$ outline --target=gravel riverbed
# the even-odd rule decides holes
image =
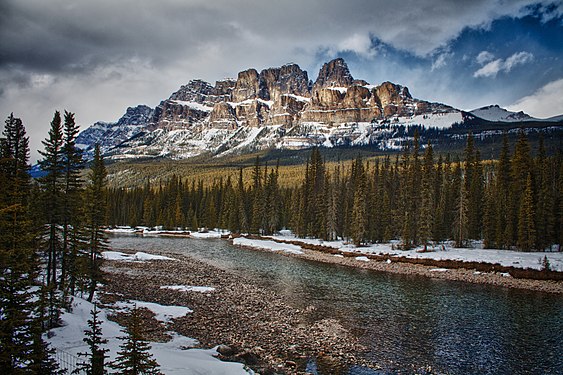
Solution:
[[[194,311],[163,326],[154,319],[146,322],[151,328],[153,338],[165,339],[164,331],[172,331],[197,339],[202,347],[208,348],[223,345],[219,349],[224,359],[242,362],[261,374],[305,374],[306,364],[310,358],[315,358],[318,367],[324,366],[329,368],[323,373],[344,373],[346,365],[357,364],[377,368],[376,364],[368,363],[361,354],[366,350],[354,335],[345,329],[337,319],[314,320],[315,305],[300,309],[291,305],[275,292],[259,287],[243,277],[186,256],[177,254],[157,253],[176,259],[142,262],[105,261],[104,269],[106,281],[102,294],[102,302],[109,304],[119,300],[138,300],[166,305],[187,306]],[[186,292],[159,288],[168,285],[191,285],[213,287],[215,291],[208,293]]]
[[[189,307],[193,312],[163,325],[148,314],[147,323],[151,328],[151,340],[166,340],[166,331],[172,331],[197,339],[202,347],[208,348],[220,345],[221,359],[243,362],[259,374],[305,374],[308,361],[314,357],[317,368],[324,373],[345,374],[349,365],[360,365],[378,369],[378,364],[366,361],[364,354],[367,350],[353,333],[349,331],[336,319],[317,319],[315,312],[317,307],[313,305],[297,307],[273,291],[256,285],[251,279],[217,267],[193,258],[175,253],[154,252],[175,259],[143,262],[106,261],[104,268],[107,282],[103,289],[102,301],[109,304],[121,300],[138,300],[166,305],[183,306]],[[321,262],[386,272],[516,288],[559,294],[563,294],[563,281],[520,279],[495,272],[480,272],[465,268],[445,269],[418,264],[370,260],[359,260],[351,256],[345,257],[310,249],[303,249],[303,254],[280,254]],[[186,285],[212,287],[214,291],[207,293],[189,292],[160,288],[169,285]]]

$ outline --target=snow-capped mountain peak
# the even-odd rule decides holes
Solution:
[[[470,113],[478,117],[488,121],[499,122],[511,122],[532,121],[539,120],[521,111],[519,112],[512,112],[507,110],[503,108],[498,105],[490,105],[470,111]]]
[[[413,126],[423,126],[428,128],[445,129],[480,118],[491,121],[506,121],[510,122],[536,120],[524,113],[510,112],[496,105],[480,108],[469,113],[441,103],[435,103],[413,98],[407,87],[390,82],[375,85],[353,78],[345,61],[340,58],[323,64],[314,83],[297,64],[287,64],[278,68],[268,68],[259,72],[252,68],[239,72],[236,80],[226,79],[213,84],[200,80],[191,80],[153,109],[143,106],[128,108],[127,113],[116,123],[97,123],[80,134],[78,142],[88,151],[99,141],[107,156],[115,159],[149,157],[185,158],[206,153],[218,155],[270,148],[305,148],[313,146],[331,147],[345,145],[376,145],[382,149],[400,148],[404,139],[392,140],[397,129]]]

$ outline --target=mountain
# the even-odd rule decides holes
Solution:
[[[534,121],[539,121],[539,119],[530,116],[522,111],[518,112],[512,112],[500,107],[497,105],[490,105],[470,111],[470,113],[479,118],[494,122],[511,122]]]
[[[152,118],[154,110],[144,104],[139,106],[127,108],[126,113],[115,123],[101,122],[97,122],[80,133],[77,138],[76,142],[78,147],[82,149],[87,157],[92,156],[95,144],[100,144],[102,152],[105,153],[112,148],[129,139],[145,129]]]
[[[250,69],[240,72],[237,78],[218,81],[214,85],[201,80],[192,80],[152,109],[146,106],[128,108],[126,114],[116,123],[97,123],[80,134],[79,143],[87,150],[91,150],[95,142],[100,142],[107,157],[115,159],[164,157],[179,159],[207,153],[222,155],[265,149],[299,149],[317,145],[325,147],[369,145],[381,150],[399,149],[405,141],[405,127],[420,126],[430,129],[451,129],[457,126],[510,121],[517,122],[536,120],[525,114],[509,112],[497,106],[484,107],[469,113],[441,103],[433,103],[412,97],[408,88],[391,82],[384,82],[376,86],[352,76],[345,61],[340,57],[323,65],[314,83],[297,64],[290,63],[278,68],[270,68],[260,71]]]

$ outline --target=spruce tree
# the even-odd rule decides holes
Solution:
[[[459,180],[459,183],[456,184],[459,190],[459,193],[457,197],[455,216],[453,224],[455,246],[459,248],[461,247],[465,247],[467,238],[468,216],[468,194],[466,184],[464,184],[462,180]]]
[[[105,369],[105,359],[109,357],[105,354],[110,350],[102,347],[105,344],[107,344],[108,340],[103,338],[101,327],[101,322],[99,319],[99,311],[97,307],[95,303],[90,313],[92,318],[87,321],[89,327],[90,328],[84,331],[86,337],[82,340],[89,346],[89,352],[78,353],[78,357],[87,357],[86,361],[81,363],[72,373],[79,374],[85,371],[87,375],[102,375],[108,373]]]
[[[32,288],[37,287],[36,279],[39,269],[39,263],[35,252],[36,242],[30,206],[31,202],[31,182],[29,174],[29,142],[22,121],[12,115],[6,121],[3,133],[5,138],[0,140],[0,223],[0,373],[5,374],[33,373],[42,374],[57,373],[57,366],[50,356],[51,352],[42,337],[43,330],[41,306]]]
[[[101,279],[101,274],[100,267],[102,258],[101,253],[107,246],[107,240],[102,228],[106,221],[106,182],[107,173],[101,153],[99,145],[96,145],[91,170],[88,177],[88,183],[86,187],[86,221],[88,268],[89,288],[88,302],[92,302],[97,284]]]
[[[77,275],[77,266],[76,264],[80,246],[82,239],[80,234],[81,204],[82,206],[81,195],[82,191],[80,173],[83,167],[82,152],[76,145],[76,138],[79,132],[79,127],[75,124],[74,114],[69,112],[65,111],[64,116],[64,122],[63,167],[64,176],[62,220],[62,228],[63,232],[62,236],[61,263],[61,289],[66,293],[74,291]],[[68,278],[68,288],[66,284]]]
[[[354,181],[353,184],[354,188],[353,193],[352,218],[351,236],[353,241],[356,246],[360,246],[365,240],[368,224],[367,219],[366,190],[366,179],[365,172],[361,158],[359,156],[353,164],[353,172],[351,177]]]
[[[495,175],[492,196],[494,197],[495,229],[495,246],[501,248],[508,248],[511,244],[511,233],[506,230],[513,226],[508,224],[510,218],[510,214],[512,210],[510,189],[511,187],[510,164],[510,153],[507,134],[503,133],[503,143],[498,162],[495,169]]]
[[[47,270],[47,283],[52,289],[51,293],[55,293],[57,286],[57,264],[60,254],[62,246],[60,236],[59,227],[62,223],[61,214],[63,188],[62,181],[64,173],[64,155],[63,151],[64,139],[63,130],[60,113],[56,111],[52,120],[48,138],[42,142],[45,148],[44,151],[38,151],[44,158],[39,161],[42,171],[46,173],[40,180],[44,193],[44,197],[46,220],[48,226],[47,241],[47,253],[48,257]]]
[[[424,153],[422,175],[421,204],[419,226],[420,241],[426,252],[428,243],[432,238],[432,231],[434,220],[434,216],[435,212],[434,207],[434,171],[433,150],[431,145],[429,142]]]
[[[116,360],[112,363],[111,367],[116,370],[121,374],[126,375],[156,375],[161,374],[159,370],[159,366],[152,356],[150,352],[151,347],[145,337],[144,327],[139,309],[135,306],[130,312],[126,326],[124,330],[125,336],[120,338],[124,341],[120,348]]]
[[[534,196],[531,175],[528,175],[527,181],[525,187],[521,200],[519,211],[518,224],[518,246],[520,250],[528,251],[534,248],[536,243],[535,213],[534,208]]]

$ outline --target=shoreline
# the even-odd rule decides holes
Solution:
[[[414,275],[445,280],[467,282],[477,284],[481,284],[539,292],[558,294],[563,294],[563,280],[544,280],[512,277],[506,272],[502,272],[504,267],[497,266],[498,271],[486,272],[471,268],[471,262],[466,269],[458,264],[461,262],[441,260],[432,265],[419,264],[416,260],[405,258],[394,257],[392,261],[389,256],[386,260],[376,260],[376,256],[359,253],[348,253],[344,255],[336,249],[316,245],[312,245],[296,240],[289,241],[253,236],[253,238],[301,246],[302,253],[288,252],[273,250],[268,250],[258,247],[234,244],[234,245],[256,251],[266,251],[273,252],[288,256],[324,263],[341,265],[351,267],[404,275]],[[456,266],[450,268],[447,264]]]
[[[278,373],[307,374],[306,368],[309,360],[316,359],[319,370],[325,367],[324,373],[332,373],[336,370],[358,365],[379,370],[379,365],[371,362],[364,357],[367,350],[356,336],[334,318],[319,318],[316,314],[317,307],[307,302],[302,306],[286,300],[274,291],[255,285],[252,280],[188,256],[172,252],[150,251],[151,254],[166,255],[174,260],[138,261],[106,260],[103,269],[107,283],[101,292],[103,304],[110,306],[122,300],[137,300],[156,303],[166,306],[179,305],[194,310],[186,316],[174,319],[164,327],[150,319],[144,323],[151,328],[153,337],[166,341],[166,332],[172,331],[184,336],[197,339],[201,348],[218,347],[219,359],[244,363],[257,373]],[[185,292],[160,288],[165,285],[197,285],[215,288],[213,292],[207,293]],[[125,253],[136,253],[131,250],[117,249]]]
[[[314,302],[289,301],[274,291],[255,284],[253,279],[176,252],[149,250],[149,253],[167,256],[173,260],[137,261],[107,260],[103,268],[107,282],[102,291],[102,302],[111,306],[115,301],[136,300],[156,303],[166,306],[184,306],[194,311],[185,316],[174,319],[164,327],[158,328],[159,324],[150,319],[146,325],[151,327],[155,338],[166,341],[166,332],[172,331],[184,336],[196,338],[199,343],[195,348],[210,348],[218,346],[219,358],[226,361],[241,362],[257,373],[279,373],[306,374],[309,361],[314,360],[317,367],[323,373],[344,373],[345,369],[355,365],[379,370],[389,365],[368,360],[369,350],[362,343],[361,337],[346,328],[346,323],[330,316],[319,316]],[[495,273],[477,273],[473,270],[461,269],[438,269],[432,266],[392,261],[357,260],[355,256],[338,256],[320,251],[303,248],[302,254],[274,251],[280,254],[314,261],[396,274],[428,277],[438,279],[486,284],[496,286],[559,294],[563,293],[563,281],[530,280],[508,277]],[[212,293],[198,293],[160,288],[166,285],[192,285],[214,288]],[[268,250],[242,246],[254,251],[272,252]],[[136,250],[114,249],[126,253],[135,254]]]

